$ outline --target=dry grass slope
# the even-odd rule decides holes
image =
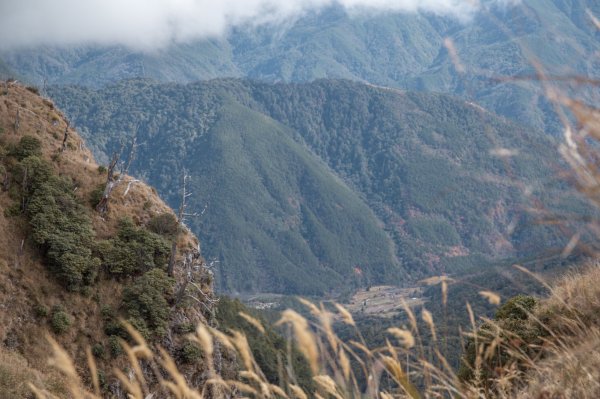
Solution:
[[[32,382],[39,388],[62,397],[66,387],[63,380],[46,361],[50,353],[45,337],[49,334],[50,326],[39,313],[47,314],[54,306],[61,306],[72,321],[71,326],[65,333],[53,337],[73,358],[79,372],[87,365],[86,349],[96,344],[109,347],[103,328],[102,308],[119,309],[122,289],[127,282],[102,278],[85,293],[68,292],[49,273],[35,244],[30,240],[28,222],[21,216],[6,216],[4,212],[14,203],[7,190],[0,190],[0,244],[0,354],[0,398],[28,397],[31,392],[26,382]],[[101,217],[89,204],[92,191],[106,182],[106,173],[101,170],[77,132],[70,127],[64,115],[54,107],[53,103],[15,82],[0,82],[0,139],[5,148],[18,142],[25,135],[36,137],[42,145],[42,158],[51,164],[55,174],[68,178],[76,188],[75,192],[92,221],[97,239],[106,239],[115,236],[120,220],[125,217],[130,218],[138,225],[146,225],[154,216],[173,212],[158,196],[153,188],[126,175],[111,196],[109,210],[105,217]],[[207,323],[200,304],[187,308],[172,310],[170,329],[177,323]],[[178,236],[178,262],[182,262],[185,255],[199,255],[199,241],[185,228]],[[107,384],[116,384],[116,378],[110,377],[112,368],[126,365],[124,355],[114,359],[102,355],[98,360],[98,367],[107,377]],[[212,298],[212,285],[208,282],[201,288],[208,298]],[[184,271],[177,271],[175,276],[178,283],[182,281]],[[68,132],[65,151],[61,151],[65,130]],[[179,338],[168,336],[174,346]]]
[[[255,361],[244,335],[236,331],[225,333],[201,325],[187,337],[202,348],[210,377],[200,386],[191,386],[165,351],[154,352],[139,334],[129,327],[136,343],[125,347],[131,363],[117,374],[131,398],[142,399],[147,397],[202,398],[208,397],[299,398],[414,398],[437,397],[479,398],[597,398],[600,394],[600,333],[597,322],[600,311],[600,287],[592,283],[600,274],[600,264],[594,263],[584,272],[566,277],[551,287],[551,296],[540,301],[530,314],[529,322],[543,326],[550,331],[542,348],[535,346],[536,356],[525,358],[523,342],[515,343],[513,338],[503,339],[501,330],[492,339],[479,342],[478,363],[482,363],[499,348],[505,348],[514,359],[522,360],[526,367],[519,369],[511,362],[486,381],[475,379],[469,382],[461,381],[444,360],[437,342],[430,349],[422,346],[422,336],[429,332],[435,335],[436,325],[427,312],[421,313],[426,331],[420,331],[417,316],[406,306],[409,326],[388,329],[387,345],[380,348],[368,348],[362,339],[342,343],[331,326],[335,317],[349,325],[355,325],[351,314],[338,304],[336,315],[308,301],[302,301],[315,318],[312,323],[292,310],[284,311],[279,323],[288,325],[312,368],[315,392],[306,392],[296,385],[275,386],[269,383]],[[96,387],[82,384],[67,355],[56,343],[52,342],[54,352],[53,361],[64,374],[72,398],[98,398]],[[221,345],[237,353],[242,369],[237,380],[225,380],[212,368],[215,345]],[[161,385],[156,391],[149,391],[145,375],[139,372],[141,366],[150,364]],[[260,332],[262,327],[259,321],[245,315]],[[358,380],[361,373],[367,382],[366,387],[359,387]],[[358,370],[351,368],[351,358],[359,364]],[[38,391],[38,398],[49,398]],[[293,382],[293,370],[287,369],[290,376]]]

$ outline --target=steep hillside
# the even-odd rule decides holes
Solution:
[[[594,55],[599,50],[596,32],[586,10],[599,15],[598,5],[582,0],[568,1],[525,0],[497,6],[489,4],[470,21],[460,21],[428,14],[348,13],[339,7],[332,7],[317,13],[310,13],[283,27],[235,28],[224,37],[184,44],[176,44],[156,52],[144,53],[118,47],[107,48],[87,47],[73,49],[43,48],[6,52],[0,55],[14,70],[40,85],[45,81],[56,84],[80,84],[99,87],[127,78],[145,77],[167,82],[188,82],[219,77],[244,77],[272,81],[308,82],[320,78],[344,78],[392,87],[457,94],[521,123],[550,131],[560,129],[547,103],[534,82],[497,80],[497,78],[532,75],[534,58],[552,73],[565,74],[574,73],[592,77],[598,73],[598,62]],[[446,38],[451,40],[458,56],[458,61],[443,43]]]
[[[214,324],[212,277],[200,256],[198,240],[184,227],[178,227],[174,214],[152,188],[128,176],[122,176],[109,198],[107,213],[100,213],[94,209],[107,179],[107,169],[99,166],[81,139],[50,101],[19,85],[5,82],[0,89],[0,210],[0,302],[2,306],[0,329],[3,397],[25,397],[24,378],[63,397],[65,387],[61,380],[47,371],[48,334],[64,346],[79,366],[86,364],[86,348],[90,347],[98,364],[102,390],[118,397],[122,388],[110,374],[112,368],[126,363],[120,340],[130,338],[119,322],[121,318],[134,325],[149,340],[164,347],[180,363],[185,374],[191,380],[201,380],[204,364],[185,364],[186,334],[198,324]],[[167,267],[174,243],[176,247],[173,276],[167,276]],[[3,379],[14,380],[13,387]],[[8,361],[13,368],[5,369]]]
[[[118,131],[128,135],[129,128],[138,125],[139,153],[132,169],[149,180],[171,200],[176,201],[179,176],[184,168],[191,177],[190,185],[193,195],[189,201],[190,210],[203,214],[188,221],[201,236],[207,256],[218,259],[221,288],[228,291],[270,291],[292,293],[319,294],[353,282],[353,267],[361,267],[375,280],[401,282],[406,275],[395,255],[392,242],[381,228],[381,223],[357,193],[352,190],[319,159],[304,146],[294,141],[289,129],[264,115],[243,105],[228,93],[227,83],[219,90],[218,83],[214,90],[199,85],[188,91],[177,86],[164,86],[129,85],[123,97],[113,97],[118,92],[106,92],[115,101],[87,102],[85,106],[106,108],[106,118],[97,128],[84,122],[84,118],[71,113],[87,131],[98,129],[109,134],[103,137],[94,133],[89,136],[97,146],[106,143],[103,151],[110,151],[121,137],[119,133],[114,136],[112,127],[124,123]],[[173,109],[165,109],[142,126],[124,105],[129,103],[141,112],[137,115],[146,120],[156,109],[155,95],[170,103]],[[174,109],[188,108],[179,118],[172,119]],[[93,111],[85,117],[93,118],[100,115]],[[230,90],[237,90],[234,82]],[[119,115],[112,113],[119,109]]]
[[[561,242],[551,229],[533,225],[524,209],[534,204],[533,199],[542,200],[547,207],[566,201],[554,180],[553,145],[525,129],[496,116],[478,106],[442,95],[404,92],[344,81],[320,81],[310,84],[262,84],[232,79],[184,85],[131,81],[99,90],[72,87],[52,88],[50,93],[75,121],[96,153],[107,157],[125,137],[135,135],[141,146],[131,171],[153,184],[175,207],[178,200],[176,177],[186,168],[193,182],[189,208],[203,215],[188,222],[204,242],[204,255],[219,262],[218,280],[223,289],[233,291],[271,291],[287,293],[322,293],[329,290],[385,283],[399,283],[434,272],[460,273],[499,258],[533,254]]]

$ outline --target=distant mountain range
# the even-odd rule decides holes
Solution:
[[[490,7],[468,22],[459,22],[451,18],[425,14],[348,15],[342,8],[334,7],[304,16],[290,26],[280,27],[238,28],[225,37],[184,44],[176,44],[154,53],[140,53],[120,47],[87,47],[71,49],[39,48],[1,53],[0,57],[11,68],[35,84],[75,84],[96,87],[113,84],[121,79],[145,77],[166,82],[187,82],[223,77],[244,77],[273,82],[307,82],[321,78],[341,78],[367,82],[378,85],[423,91],[432,91],[456,94],[521,123],[541,129],[553,131],[560,129],[537,85],[531,81],[506,81],[501,78],[533,75],[532,60],[536,60],[551,72],[597,76],[600,69],[596,55],[600,50],[600,35],[588,16],[587,11],[600,15],[600,3],[582,0],[525,0],[517,4]],[[444,43],[448,38],[456,52],[456,58]]]
[[[134,133],[140,145],[131,171],[156,187],[172,206],[178,207],[183,170],[191,176],[189,211],[203,214],[186,221],[201,239],[205,258],[218,261],[218,286],[226,292],[276,292],[292,294],[320,294],[373,284],[398,284],[434,273],[464,273],[499,259],[529,254],[561,243],[561,238],[547,227],[534,225],[524,209],[539,200],[545,203],[562,201],[559,185],[553,180],[554,145],[542,135],[497,116],[476,105],[449,96],[387,89],[350,81],[321,80],[308,84],[270,84],[231,79],[186,84],[158,83],[145,80],[126,81],[100,89],[77,87],[51,87],[49,94],[74,122],[98,157],[105,159]]]

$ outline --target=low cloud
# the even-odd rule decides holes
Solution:
[[[232,27],[243,25],[273,24],[291,20],[311,11],[318,11],[326,7],[336,5],[341,6],[354,13],[369,11],[416,12],[422,11],[468,19],[480,6],[478,0],[1,0],[0,5],[0,49],[6,49],[44,45],[62,46],[91,44],[108,45],[123,45],[140,50],[151,50],[163,47],[173,42],[182,42],[223,35]],[[505,2],[508,0],[497,0],[494,2]]]

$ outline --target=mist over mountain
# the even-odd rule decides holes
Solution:
[[[50,94],[75,122],[97,155],[106,158],[134,133],[140,146],[131,171],[155,186],[176,208],[184,168],[191,177],[190,212],[203,213],[187,222],[202,240],[204,256],[218,262],[219,288],[229,292],[268,292],[314,294],[371,284],[392,283],[401,284],[431,273],[463,273],[499,259],[532,254],[563,242],[550,228],[534,225],[525,211],[534,198],[562,200],[547,156],[555,147],[541,136],[473,105],[444,95],[390,90],[353,82],[324,80],[308,84],[268,84],[242,80],[219,80],[189,84],[163,84],[137,80],[96,90],[78,87],[52,87]]]
[[[50,4],[42,0],[25,0],[17,2],[4,2],[0,16],[0,35],[6,38],[0,44],[0,48],[9,49],[40,45],[57,45],[62,46],[88,44],[101,45],[121,45],[146,52],[165,47],[172,43],[188,42],[195,39],[203,39],[225,34],[232,28],[243,26],[249,27],[266,26],[272,28],[285,23],[291,23],[310,12],[317,12],[330,7],[336,7],[354,13],[413,12],[423,11],[438,15],[447,15],[463,21],[468,20],[483,7],[482,3],[462,0],[289,0],[284,2],[269,0],[229,0],[216,3],[204,0],[182,1],[157,0],[150,3],[137,0],[130,0],[126,2],[111,0],[90,0],[84,3],[68,0],[57,0]],[[519,2],[514,0],[487,0],[485,4],[504,5]]]
[[[99,87],[127,78],[146,77],[169,82],[185,82],[222,77],[247,77],[268,81],[305,82],[320,78],[344,78],[385,86],[456,94],[521,123],[555,133],[560,127],[538,84],[528,79],[515,82],[505,78],[534,75],[533,60],[539,62],[549,73],[593,76],[598,70],[598,58],[590,55],[599,52],[598,35],[587,12],[599,13],[599,6],[595,2],[552,0],[527,0],[520,3],[488,4],[467,20],[428,12],[413,13],[350,11],[340,5],[326,7],[316,11],[310,9],[285,23],[273,24],[235,25],[221,35],[213,35],[205,39],[177,42],[149,52],[132,49],[126,46],[78,46],[69,48],[48,46],[2,51],[0,57],[12,68],[36,84],[76,84]]]

